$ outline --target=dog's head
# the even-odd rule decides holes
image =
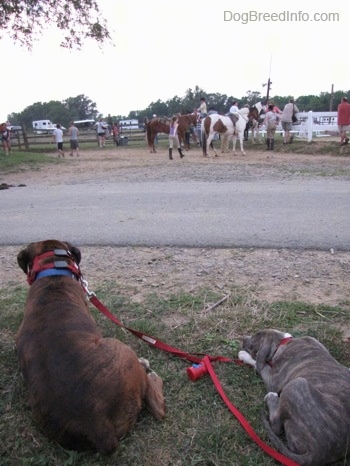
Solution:
[[[81,260],[81,254],[79,249],[68,242],[64,242],[56,240],[47,240],[38,242],[31,243],[24,249],[18,254],[17,259],[18,264],[23,271],[27,274],[30,269],[32,268],[34,259],[37,256],[46,252],[57,249],[63,249],[71,253],[76,263],[79,264]]]
[[[258,373],[262,370],[266,363],[269,363],[272,359],[275,353],[283,340],[292,336],[288,333],[283,332],[273,329],[266,329],[259,332],[252,336],[245,336],[243,339],[243,349],[251,355],[256,361],[256,369]]]

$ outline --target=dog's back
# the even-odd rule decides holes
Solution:
[[[16,344],[19,362],[28,388],[30,405],[34,415],[42,426],[46,435],[68,448],[79,450],[94,448],[103,454],[110,454],[117,448],[119,440],[134,424],[141,409],[143,400],[148,404],[153,415],[159,419],[165,415],[161,378],[148,375],[134,352],[130,347],[115,339],[103,337],[89,311],[83,288],[79,282],[67,276],[41,278],[33,283],[29,290],[24,317],[16,337]]]

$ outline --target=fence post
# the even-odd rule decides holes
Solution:
[[[26,126],[23,122],[21,126],[22,128],[22,132],[23,138],[25,149],[25,150],[29,150],[29,144],[26,128]]]
[[[313,133],[313,113],[314,112],[310,111],[308,113],[307,127],[308,137],[308,142],[310,142],[312,141]]]

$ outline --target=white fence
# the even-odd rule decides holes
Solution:
[[[333,132],[338,133],[337,116],[337,112],[316,112],[310,111],[308,112],[301,112],[297,113],[298,122],[292,126],[292,132],[301,138],[306,138],[310,143],[314,137],[330,136],[325,132]],[[280,124],[275,131],[277,132],[284,133]],[[260,132],[265,134],[266,130],[265,126],[262,126]]]

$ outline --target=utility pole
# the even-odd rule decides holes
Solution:
[[[269,76],[268,81],[268,82],[262,85],[263,87],[267,86],[266,103],[268,106],[270,91],[272,82],[271,81]]]
[[[333,110],[334,94],[334,84],[332,84],[331,89],[330,103],[329,110],[331,113]]]
[[[272,83],[270,79],[271,74],[272,60],[272,56],[271,54],[270,60],[270,64],[269,75],[268,82],[262,85],[263,87],[267,86],[266,103],[268,106],[270,92]]]
[[[267,89],[266,103],[268,106],[270,91],[272,82],[271,82],[270,78],[268,78]]]

